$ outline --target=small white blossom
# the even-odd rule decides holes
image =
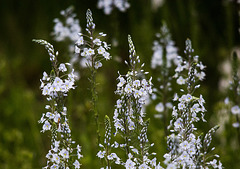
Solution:
[[[65,159],[68,159],[69,157],[69,151],[65,150],[67,149],[62,149],[59,154]]]
[[[232,114],[236,115],[239,114],[240,114],[240,109],[238,105],[236,105],[232,107],[231,110]]]
[[[59,66],[59,70],[63,72],[66,72],[67,70],[66,66],[64,65],[66,64],[61,63]]]
[[[162,102],[158,103],[155,107],[156,111],[161,112],[165,111],[164,110],[164,106]]]
[[[47,121],[46,120],[43,126],[43,131],[50,130],[51,126],[51,124]]]
[[[100,151],[97,153],[97,157],[102,158],[104,158],[106,152],[104,151]]]
[[[129,158],[126,162],[125,167],[127,169],[134,169],[136,164],[135,162],[134,162],[130,159]]]
[[[184,79],[181,75],[177,80],[177,84],[182,85],[186,83],[186,79]]]
[[[102,67],[102,63],[99,61],[96,62],[94,67],[96,68],[94,69],[97,69],[101,67]]]
[[[104,49],[101,45],[97,50],[99,55],[100,54],[103,55],[101,54],[105,53],[105,47]]]
[[[73,164],[75,168],[75,169],[79,169],[80,168],[80,164],[78,160],[75,160],[75,162]]]

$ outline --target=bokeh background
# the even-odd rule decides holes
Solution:
[[[53,19],[58,17],[61,10],[73,5],[83,31],[86,24],[85,13],[89,7],[92,11],[97,30],[108,34],[105,40],[109,43],[118,42],[111,50],[112,60],[104,63],[97,76],[99,98],[98,107],[102,123],[105,114],[112,117],[117,96],[115,95],[117,72],[126,73],[127,68],[123,61],[128,58],[128,50],[127,35],[131,34],[138,54],[145,65],[147,71],[153,76],[150,66],[151,58],[153,53],[152,48],[155,35],[160,29],[163,19],[166,23],[179,50],[179,55],[183,55],[184,45],[187,38],[191,39],[196,53],[207,67],[206,72],[206,78],[198,92],[204,95],[207,110],[206,117],[208,123],[200,124],[198,129],[205,132],[215,125],[220,124],[220,129],[214,136],[212,145],[216,146],[216,152],[220,155],[223,166],[227,169],[235,169],[240,168],[240,148],[237,142],[237,132],[232,126],[232,122],[222,113],[223,101],[228,94],[228,83],[227,79],[231,78],[231,69],[229,65],[232,51],[238,49],[240,43],[239,34],[239,6],[235,0],[129,0],[131,7],[124,13],[114,9],[111,15],[105,15],[102,10],[97,8],[97,0],[23,0],[19,1],[9,0],[0,0],[0,169],[34,169],[43,167],[46,163],[45,157],[50,145],[48,133],[40,133],[41,127],[38,123],[47,101],[41,94],[39,87],[43,71],[50,72],[51,68],[48,55],[44,48],[32,42],[34,38],[47,40],[53,44],[65,61],[69,58],[66,54],[66,44],[54,42],[51,34],[54,25]],[[84,157],[82,161],[82,168],[97,168],[99,163],[96,157],[95,134],[95,124],[90,109],[91,108],[88,76],[89,72],[85,69],[79,69],[81,77],[77,83],[77,89],[70,92],[67,103],[73,138],[82,146],[82,153]],[[151,118],[149,129],[149,140],[155,143],[155,150],[158,154],[158,159],[163,160],[162,156],[167,150],[161,119],[154,119],[154,105],[149,104],[147,116]],[[104,130],[104,124],[100,125]],[[223,122],[222,116],[226,117]],[[227,115],[231,116],[229,111]]]

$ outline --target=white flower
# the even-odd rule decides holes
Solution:
[[[50,130],[51,126],[51,124],[47,121],[46,120],[43,126],[43,131]]]
[[[57,154],[53,154],[53,155],[52,159],[54,163],[55,161],[58,165],[60,162],[60,158]]]
[[[199,104],[203,107],[203,103],[205,103],[205,101],[202,96],[201,94],[200,97],[198,100]]]
[[[97,153],[97,157],[102,158],[104,158],[106,151],[100,151]]]
[[[49,168],[52,169],[58,169],[60,167],[56,164],[54,164]]]
[[[188,102],[192,100],[192,96],[189,94],[188,93],[185,97],[185,100]]]
[[[150,167],[148,166],[144,163],[140,165],[139,168],[140,169],[148,169]]]
[[[129,84],[127,84],[124,90],[125,90],[126,94],[127,92],[128,94],[132,92],[132,88],[131,87]]]
[[[172,109],[173,107],[172,103],[170,102],[168,102],[167,101],[166,106],[168,109]]]
[[[181,64],[178,64],[178,66],[175,70],[175,72],[182,72],[185,67],[186,66],[182,66]]]
[[[117,85],[118,87],[122,87],[126,82],[126,80],[122,77],[120,77],[119,80],[120,81]]]
[[[58,77],[56,77],[53,83],[54,84],[57,86],[61,86],[63,83],[62,79],[61,79]]]
[[[157,104],[155,108],[155,110],[159,112],[163,112],[164,110],[164,106],[162,102],[161,102]]]
[[[56,141],[55,139],[54,145],[55,147],[59,147],[60,141]]]
[[[175,106],[173,108],[172,115],[173,117],[177,117],[178,113],[177,114],[177,110]]]
[[[101,45],[97,50],[99,55],[100,54],[103,55],[101,54],[105,53],[105,47],[104,49]]]
[[[185,151],[186,150],[190,147],[188,142],[186,140],[181,143],[180,142],[181,149],[182,147]]]
[[[64,65],[66,64],[61,63],[59,66],[59,70],[63,72],[66,72],[67,70],[66,66]]]
[[[45,72],[43,72],[43,76],[42,80],[47,80],[48,82],[49,79],[48,74]]]
[[[50,90],[51,84],[46,84],[48,85],[44,86],[42,93],[42,95],[50,95],[51,90],[50,92]]]
[[[105,51],[103,54],[103,55],[106,60],[109,60],[111,58],[110,53]]]
[[[199,108],[199,104],[196,103],[196,105],[195,103],[191,109],[192,112],[197,112],[197,113],[202,110]]]
[[[76,45],[78,45],[79,46],[84,44],[83,36],[80,36],[76,43]]]
[[[178,99],[179,98],[177,92],[176,94],[175,92],[173,101],[177,101]]]
[[[88,56],[91,56],[95,54],[94,50],[90,48],[86,51],[86,55]]]
[[[82,54],[81,52],[81,56],[86,57],[88,56],[88,49],[86,48],[84,48]],[[80,48],[79,51],[80,53]]]
[[[120,122],[118,121],[116,121],[114,125],[117,131],[118,127],[121,131],[123,128]]]
[[[215,158],[214,160],[209,162],[212,166],[213,168],[217,168],[218,167],[217,164],[217,160]]]
[[[143,87],[147,87],[148,85],[148,83],[146,79],[143,79],[141,82],[143,86]]]
[[[97,38],[93,40],[93,43],[99,46],[101,45],[101,40]]]
[[[130,120],[129,124],[129,128],[128,126],[129,130],[134,130],[135,129],[135,125],[133,121]]]
[[[140,85],[140,81],[139,80],[135,80],[133,83],[134,88],[135,87],[139,87]]]
[[[186,83],[186,79],[184,79],[181,75],[177,80],[177,84],[182,85]]]
[[[135,167],[135,162],[134,162],[130,159],[129,158],[126,162],[125,167],[127,169],[134,169]]]
[[[104,47],[106,50],[110,49],[110,45],[109,45],[105,42],[103,42]]]
[[[138,154],[138,150],[135,148],[133,148],[132,151],[137,154]]]
[[[65,159],[68,159],[69,157],[69,153],[66,149],[62,149],[59,154]]]
[[[55,83],[53,83],[50,89],[52,91],[57,91],[55,92],[60,91],[60,86]]]
[[[46,116],[45,115],[43,112],[41,119],[37,122],[42,123],[47,119],[43,118]]]
[[[107,156],[108,160],[113,160],[114,158],[114,156],[112,152],[111,154]]]
[[[196,149],[193,147],[192,147],[188,149],[188,153],[191,155],[194,155],[196,153]]]
[[[174,165],[176,164],[169,164],[166,169],[176,169],[178,168]]]
[[[73,88],[74,83],[72,81],[66,80],[65,79],[65,83],[63,84],[63,88],[64,86],[67,90]]]
[[[182,123],[182,119],[180,118],[178,118],[174,123],[174,127],[178,129],[181,127]]]
[[[60,114],[58,113],[56,113],[54,117],[54,122],[57,123],[58,123],[58,122],[60,119]]]
[[[50,105],[46,105],[45,108],[46,109],[50,109],[51,108]]]
[[[118,99],[117,102],[117,108],[121,108],[122,106],[122,100]]]
[[[230,102],[228,97],[226,97],[224,101],[224,102],[227,106],[229,103]]]
[[[232,114],[236,115],[239,114],[240,114],[240,109],[238,105],[236,105],[232,107],[231,110]]]
[[[237,122],[235,123],[234,123],[231,125],[235,128],[239,128],[240,124]]]
[[[79,169],[80,168],[80,164],[78,160],[74,160],[76,161],[72,164],[75,166],[75,169]]]
[[[48,119],[53,119],[55,116],[53,113],[49,112],[47,112],[46,115],[46,117],[50,118]]]
[[[135,90],[134,93],[134,97],[137,98],[141,96],[139,95],[141,95],[139,90]]]
[[[196,75],[199,79],[200,80],[204,80],[204,77],[207,75],[203,72],[199,72],[201,73],[197,73]]]
[[[118,159],[119,158],[116,153],[111,153],[111,156],[116,159]]]
[[[185,106],[183,103],[179,103],[178,105],[178,109],[181,110],[182,110],[186,107]]]
[[[79,54],[81,50],[80,49],[78,46],[75,46],[75,53],[78,54]]]
[[[94,69],[97,69],[101,67],[102,67],[102,63],[99,61],[96,62],[94,67],[96,68]]]

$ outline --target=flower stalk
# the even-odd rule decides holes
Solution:
[[[79,169],[81,164],[80,165],[79,161],[82,156],[80,153],[82,148],[78,145],[74,148],[75,141],[72,140],[71,135],[71,130],[69,125],[69,121],[67,115],[67,107],[65,107],[65,100],[70,90],[75,88],[74,84],[75,80],[74,69],[69,73],[67,73],[69,64],[64,63],[58,64],[57,57],[59,52],[55,52],[53,46],[45,40],[32,40],[35,42],[45,46],[47,50],[50,57],[50,61],[52,62],[52,70],[49,76],[45,71],[43,74],[43,78],[39,81],[41,81],[41,85],[42,95],[46,96],[49,103],[46,107],[47,112],[42,114],[42,116],[39,123],[43,123],[42,132],[51,131],[51,148],[46,156],[47,160],[47,166],[43,168],[72,168]]]
[[[96,127],[97,141],[97,145],[99,145],[101,140],[99,124],[99,112],[97,108],[97,105],[98,95],[96,87],[97,87],[96,79],[97,69],[103,66],[101,62],[103,59],[107,60],[111,59],[110,53],[106,51],[111,48],[110,47],[106,42],[100,40],[100,37],[104,37],[107,35],[103,33],[99,33],[97,37],[94,36],[95,27],[95,23],[93,21],[92,13],[90,9],[88,9],[86,13],[87,26],[86,27],[87,35],[80,33],[79,34],[79,38],[76,43],[75,48],[75,53],[79,54],[80,55],[86,60],[85,63],[86,65],[89,69],[91,74],[89,80],[91,85],[91,89],[92,107],[92,111],[94,116]]]

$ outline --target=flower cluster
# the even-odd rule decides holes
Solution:
[[[110,49],[110,45],[108,45],[105,41],[101,41],[100,38],[100,37],[104,37],[107,35],[103,33],[102,32],[98,34],[100,35],[96,37],[95,38],[93,34],[95,29],[95,24],[93,23],[92,12],[88,9],[86,14],[87,16],[87,26],[86,31],[87,31],[89,35],[85,35],[81,33],[78,34],[79,36],[76,43],[75,48],[75,53],[79,54],[86,59],[86,63],[87,67],[92,67],[93,69],[97,69],[103,66],[102,65],[101,61],[104,59],[107,60],[111,59],[110,53],[107,51]]]
[[[79,159],[82,157],[81,152],[81,148],[78,144],[76,148],[73,148],[73,144],[75,144],[71,137],[71,131],[69,125],[69,121],[67,117],[67,109],[64,105],[64,101],[70,89],[74,89],[74,70],[71,71],[71,73],[67,74],[67,69],[66,64],[62,63],[58,66],[57,60],[58,52],[55,53],[53,46],[49,43],[43,40],[33,40],[40,44],[45,46],[50,56],[50,59],[52,63],[52,70],[49,76],[45,71],[43,74],[43,78],[39,81],[41,81],[41,86],[42,94],[47,97],[49,104],[45,106],[47,112],[42,114],[42,116],[39,122],[43,124],[42,128],[42,132],[49,131],[51,132],[51,148],[46,156],[47,160],[47,166],[44,168],[73,168],[77,169],[81,167],[80,166]]]
[[[111,14],[112,11],[114,7],[118,8],[121,12],[125,12],[130,6],[130,3],[129,5],[128,0],[99,0],[98,3],[98,7],[99,9],[103,9],[105,14],[107,15]]]
[[[60,42],[65,42],[68,46],[68,54],[70,57],[70,68],[73,68],[75,63],[81,63],[82,61],[77,54],[73,53],[75,52],[75,43],[78,39],[78,33],[81,32],[81,28],[79,24],[79,20],[77,18],[76,20],[76,15],[74,12],[73,14],[74,8],[71,6],[65,10],[61,11],[60,14],[63,18],[62,19],[56,18],[54,20],[55,25],[54,26],[54,30],[52,33],[53,37],[54,35],[54,40]],[[75,74],[79,80],[80,77],[79,72],[75,71]],[[85,66],[80,66],[83,67]]]
[[[116,103],[116,107],[114,113],[114,125],[116,130],[115,135],[119,134],[124,140],[124,143],[119,144],[119,147],[124,149],[128,157],[127,161],[120,164],[128,168],[134,168],[138,167],[143,168],[148,168],[154,165],[156,166],[156,162],[152,162],[157,159],[149,160],[149,156],[154,154],[148,154],[149,147],[153,147],[153,144],[150,144],[147,138],[147,131],[148,121],[145,120],[145,113],[143,108],[150,93],[152,93],[152,86],[151,79],[147,80],[142,76],[148,73],[143,70],[138,70],[143,68],[144,64],[139,67],[140,63],[139,56],[136,55],[136,51],[130,36],[128,37],[129,47],[129,55],[130,61],[125,63],[131,68],[126,75],[119,75],[116,93],[120,96]]]
[[[62,41],[68,38],[70,41],[74,42],[78,40],[78,33],[81,32],[81,28],[79,24],[79,20],[75,18],[76,16],[77,15],[73,13],[73,7],[70,7],[65,10],[61,11],[60,13],[63,17],[63,23],[59,18],[55,18],[54,21],[55,25],[54,26],[54,32],[52,33],[56,41]]]
[[[240,104],[239,100],[240,98],[240,81],[239,72],[239,67],[238,65],[239,61],[238,61],[236,53],[234,51],[233,55],[232,68],[232,81],[230,83],[230,90],[231,90],[233,94],[233,98],[231,98],[233,104],[231,108],[231,112],[234,117],[235,115],[236,122],[232,123],[233,127],[238,128],[239,142],[240,143],[240,110],[239,106]]]
[[[97,154],[97,157],[105,160],[105,165],[107,169],[110,169],[111,167],[111,163],[116,162],[114,163],[119,164],[121,163],[120,159],[121,160],[117,155],[116,153],[112,153],[112,149],[114,148],[118,148],[119,144],[115,141],[113,144],[111,141],[112,134],[111,131],[111,122],[108,116],[106,114],[105,119],[105,138],[103,144],[99,144],[100,149]]]
[[[153,42],[153,46],[152,51],[153,49],[153,54],[151,62],[151,65],[152,69],[156,69],[159,65],[161,67],[164,65],[168,68],[172,67],[172,65],[176,65],[178,64],[178,60],[177,58],[178,54],[177,53],[178,49],[173,45],[175,45],[171,38],[171,35],[165,22],[163,22],[163,24],[160,30],[160,33],[157,33],[156,36],[158,39]]]
[[[159,86],[159,88],[154,88],[153,90],[152,99],[157,101],[157,106],[156,104],[155,110],[159,113],[154,115],[157,118],[161,118],[163,119],[165,135],[167,136],[168,134],[167,127],[169,120],[169,113],[172,108],[172,101],[171,101],[173,96],[172,89],[172,77],[174,73],[174,69],[175,69],[178,62],[177,55],[177,49],[174,45],[174,43],[171,39],[171,36],[165,22],[163,22],[163,24],[160,30],[160,33],[157,33],[156,36],[159,39],[154,41],[153,46],[153,54],[151,62],[151,69],[152,67],[154,73],[157,74],[156,82],[154,82],[154,86]]]
[[[175,77],[178,81],[180,77],[185,77],[184,82],[186,89],[180,89],[184,94],[180,97],[175,96],[174,100],[179,102],[178,103],[177,107],[173,107],[172,115],[173,119],[170,122],[169,128],[172,133],[168,138],[168,143],[170,152],[164,155],[165,159],[165,164],[174,168],[204,168],[209,167],[218,168],[222,168],[222,164],[219,160],[219,165],[215,164],[216,158],[213,163],[213,161],[208,162],[207,159],[210,158],[208,150],[212,139],[212,134],[216,131],[217,127],[212,128],[205,136],[203,142],[202,141],[201,136],[197,136],[196,133],[197,128],[195,127],[195,123],[201,120],[206,121],[204,118],[204,113],[206,110],[204,106],[205,102],[201,94],[200,97],[193,96],[195,89],[201,86],[196,84],[198,80],[202,80],[204,76],[199,76],[199,74],[204,75],[206,74],[203,71],[205,67],[198,59],[198,56],[193,56],[193,51],[190,39],[186,40],[186,41],[186,48],[185,52],[187,57],[187,60],[180,59],[179,64],[175,71],[176,71]],[[218,155],[215,156],[218,157]]]
[[[50,75],[50,77],[45,71],[43,74],[43,78],[41,79],[41,83],[42,95],[48,96],[48,100],[51,100],[60,96],[60,95],[67,96],[67,92],[71,89],[75,89],[74,84],[75,79],[74,70],[72,70],[72,72],[66,76],[68,78],[62,79],[57,76],[55,77]],[[63,63],[59,65],[58,70],[62,72],[66,72],[67,70],[66,65],[68,65],[67,63],[65,64]]]

